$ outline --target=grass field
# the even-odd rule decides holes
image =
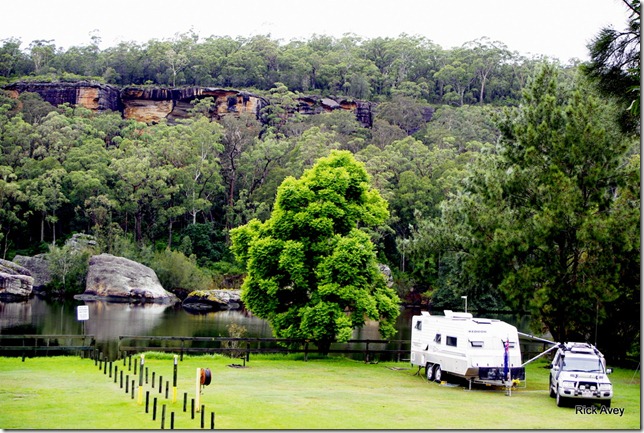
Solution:
[[[527,366],[527,382],[507,396],[504,390],[478,387],[468,391],[467,387],[429,383],[406,363],[385,362],[372,364],[341,358],[310,359],[306,363],[298,357],[280,356],[253,356],[244,368],[230,367],[242,361],[221,356],[187,356],[178,363],[178,389],[176,402],[172,402],[173,356],[150,353],[145,355],[145,365],[148,369],[148,383],[143,385],[142,404],[138,404],[138,376],[121,361],[113,362],[119,371],[116,380],[91,360],[71,357],[29,358],[0,358],[0,429],[160,429],[162,408],[165,404],[164,428],[169,429],[172,412],[175,429],[201,429],[201,413],[192,414],[190,401],[195,398],[196,368],[210,368],[213,382],[202,389],[201,402],[204,406],[204,428],[209,429],[213,412],[216,429],[624,429],[641,429],[640,373],[632,370],[616,369],[611,377],[616,392],[611,407],[623,409],[623,415],[581,414],[574,408],[558,408],[547,392],[548,371],[540,360]],[[134,398],[120,386],[120,370],[136,383]],[[153,400],[157,397],[156,419],[152,420]],[[170,381],[169,396],[165,397],[165,381]],[[187,392],[187,409],[183,411],[183,394]],[[150,395],[147,414],[144,394]],[[159,376],[163,377],[162,389],[159,393]],[[132,357],[132,363],[140,362],[140,357]],[[155,386],[150,382],[155,372]]]

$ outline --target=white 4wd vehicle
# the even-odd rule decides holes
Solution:
[[[612,369],[606,369],[606,363],[603,355],[593,345],[586,343],[567,343],[559,345],[551,365],[549,385],[550,391],[550,397],[556,397],[557,406],[561,407],[575,400],[582,400],[579,402],[598,403],[610,408],[613,389],[612,385],[607,375],[611,373]]]

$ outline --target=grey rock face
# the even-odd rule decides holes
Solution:
[[[13,262],[0,259],[0,299],[19,299],[29,297],[32,293],[34,280],[29,271],[29,270]]]
[[[177,297],[162,287],[155,272],[150,268],[141,264],[128,259],[107,254],[102,254],[91,257],[86,282],[86,288],[82,298],[93,297],[97,298],[137,300],[143,302],[164,302],[173,303],[178,301]]]
[[[47,259],[45,254],[39,254],[32,257],[17,255],[14,257],[13,262],[27,269],[33,278],[33,288],[36,290],[41,289],[49,283],[50,283],[52,278]]]

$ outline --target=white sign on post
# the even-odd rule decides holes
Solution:
[[[85,305],[81,306],[77,306],[77,320],[80,321],[85,321],[89,319],[89,306]]]

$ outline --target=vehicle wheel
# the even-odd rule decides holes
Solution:
[[[565,407],[567,402],[567,400],[566,398],[561,396],[558,389],[557,388],[556,395],[556,403],[558,407]]]
[[[427,363],[425,368],[426,370],[426,377],[428,381],[432,381],[433,377],[433,367],[431,364]]]
[[[435,365],[434,369],[434,379],[436,382],[440,382],[442,377],[442,371],[440,365]]]
[[[550,378],[549,387],[549,395],[552,399],[553,398],[556,396],[552,382],[552,378]]]

